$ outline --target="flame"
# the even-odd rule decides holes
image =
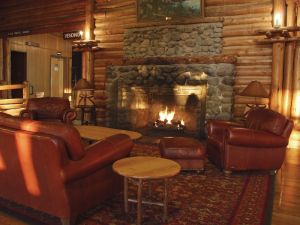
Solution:
[[[184,120],[182,118],[180,124],[184,126],[185,124]]]
[[[159,114],[159,119],[160,121],[164,121],[167,120],[167,124],[171,124],[172,119],[174,118],[175,112],[175,111],[168,112],[168,108],[166,107],[164,111],[160,111]]]

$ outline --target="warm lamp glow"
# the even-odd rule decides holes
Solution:
[[[83,35],[83,31],[81,30],[79,32],[82,39]]]
[[[87,30],[85,30],[85,40],[90,40],[90,32],[87,28]]]
[[[294,94],[295,98],[295,101],[296,103],[292,109],[293,112],[292,113],[293,116],[297,118],[299,118],[300,116],[300,93],[299,91]]]
[[[274,28],[280,28],[282,25],[282,17],[280,13],[276,13],[274,16]]]
[[[0,171],[6,170],[6,168],[7,168],[5,163],[4,160],[3,156],[2,155],[0,151]]]

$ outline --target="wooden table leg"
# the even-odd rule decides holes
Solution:
[[[128,213],[128,178],[126,177],[124,177],[124,207],[125,213]]]
[[[138,181],[138,186],[137,201],[137,225],[141,225],[142,217],[142,189],[143,181],[144,180],[140,179]]]
[[[168,195],[168,180],[166,177],[164,180],[164,193],[163,208],[163,221],[166,222],[167,218],[167,213],[168,213],[167,209]]]

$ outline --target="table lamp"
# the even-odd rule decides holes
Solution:
[[[74,87],[74,89],[77,93],[76,97],[76,106],[82,106],[95,105],[95,102],[93,101],[94,95],[94,89],[92,84],[84,78],[83,78],[79,80],[78,80]]]
[[[240,96],[254,97],[254,103],[249,103],[245,105],[250,108],[250,110],[254,109],[255,108],[266,108],[267,105],[265,104],[260,103],[256,100],[259,98],[269,98],[269,95],[265,89],[261,82],[254,80],[256,81],[251,81],[244,90],[239,93]],[[247,111],[246,114],[245,113],[244,118],[248,113]]]

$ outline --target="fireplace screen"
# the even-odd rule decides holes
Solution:
[[[152,87],[140,86],[133,86],[129,88],[120,88],[119,99],[118,120],[118,127],[133,129],[137,130],[139,129],[148,128],[168,130],[168,129],[195,133],[202,133],[204,129],[205,111],[205,102],[207,85],[205,81],[203,84],[197,85],[178,85],[174,87],[166,87],[156,86]]]

